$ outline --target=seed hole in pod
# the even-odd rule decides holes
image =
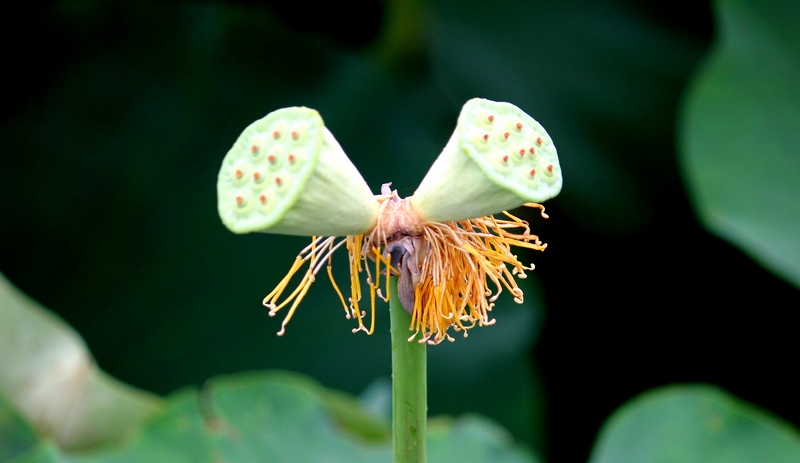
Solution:
[[[541,146],[543,142],[542,138],[541,137],[537,137],[536,142],[537,144]]]
[[[261,183],[264,181],[264,176],[259,172],[254,172],[253,174],[253,178],[255,182],[260,184]]]
[[[525,149],[520,149],[519,151],[519,155],[522,156],[524,156],[525,152]]]
[[[283,181],[280,176],[275,178],[275,183],[277,186],[281,186],[283,182]]]
[[[251,151],[253,154],[257,154],[259,150],[259,147],[256,145],[252,145],[251,147]]]
[[[489,115],[488,118],[488,120],[490,123],[494,121],[494,115]]]
[[[241,196],[237,196],[235,199],[236,202],[238,207],[244,207],[246,204],[245,198]]]
[[[531,177],[534,177],[536,173],[536,170],[534,169],[532,169],[529,173]]]
[[[553,170],[553,165],[551,164],[550,163],[547,167],[548,172],[552,172]]]
[[[292,131],[291,134],[291,136],[293,140],[297,140],[299,137],[299,135],[297,131]]]
[[[510,135],[509,132],[505,132],[503,135],[504,139],[508,139]]]
[[[268,155],[267,159],[269,163],[274,165],[276,163],[276,159],[275,155],[271,154],[269,155]]]
[[[274,139],[276,139],[280,138],[280,132],[278,131],[274,131],[272,135]]]
[[[262,205],[267,203],[267,199],[266,195],[262,194],[259,196],[259,200]]]
[[[521,130],[523,128],[523,124],[519,122],[516,125],[516,129],[519,130]]]
[[[237,179],[241,179],[243,176],[244,175],[241,169],[237,169],[235,172],[235,178]]]
[[[288,157],[288,162],[293,165],[295,164],[296,160],[296,158],[294,154],[289,154]]]
[[[534,147],[530,147],[529,151],[531,154],[535,154],[535,149]]]
[[[483,140],[486,141],[488,141],[489,137],[489,134],[484,134],[483,136]]]
[[[502,159],[503,162],[506,163],[507,163],[509,159],[508,155],[504,155]]]

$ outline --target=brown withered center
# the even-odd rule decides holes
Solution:
[[[424,229],[422,221],[418,214],[414,211],[411,205],[410,198],[402,199],[391,199],[382,205],[381,213],[379,214],[378,221],[375,231],[385,238],[386,242],[389,243],[405,236],[419,236],[423,235]]]

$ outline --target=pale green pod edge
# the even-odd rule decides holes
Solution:
[[[318,112],[307,107],[289,107],[274,111],[246,128],[224,158],[219,174],[217,186],[219,215],[226,227],[236,233],[262,232],[309,236],[337,236],[359,234],[371,230],[376,224],[379,205],[366,183],[333,136],[326,128]]]
[[[562,175],[556,149],[551,138],[541,124],[513,104],[476,98],[468,101],[463,107],[454,133],[412,197],[412,206],[424,220],[441,222],[465,220],[492,214],[518,207],[528,202],[540,203],[557,195],[562,187]]]

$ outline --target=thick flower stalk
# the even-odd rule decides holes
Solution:
[[[547,217],[539,203],[559,193],[563,181],[555,147],[542,126],[514,105],[475,98],[465,104],[452,137],[414,195],[402,199],[385,184],[380,195],[374,196],[315,111],[307,108],[287,108],[275,111],[247,128],[225,158],[218,180],[219,213],[226,226],[236,233],[267,232],[313,236],[311,244],[301,251],[287,274],[263,301],[272,316],[286,310],[279,336],[324,266],[347,317],[357,320],[355,331],[373,332],[377,299],[390,299],[389,275],[398,275],[397,295],[411,318],[409,339],[434,344],[453,339],[449,331],[467,333],[470,328],[494,324],[490,314],[500,293],[507,290],[518,304],[523,302],[523,292],[515,282],[534,266],[520,262],[512,247],[542,251],[546,246],[531,232],[527,222],[505,211],[524,205],[540,209],[541,217]],[[350,272],[349,292],[343,292],[331,272],[333,254],[343,246],[348,251]],[[362,300],[369,292],[371,313],[368,324]],[[294,276],[299,275],[299,283],[291,284]]]

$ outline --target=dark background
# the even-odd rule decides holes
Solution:
[[[287,2],[140,3],[124,6],[109,2],[45,4],[4,14],[0,31],[6,70],[0,136],[0,270],[15,284],[71,323],[85,338],[102,368],[134,385],[163,394],[221,373],[280,367],[309,374],[327,386],[356,393],[380,391],[390,374],[387,313],[379,311],[376,335],[354,334],[327,282],[316,283],[282,338],[275,337],[281,320],[269,318],[260,301],[282,277],[306,239],[273,235],[234,236],[222,226],[216,214],[215,179],[224,154],[246,125],[280,106],[304,105],[317,109],[375,193],[390,180],[403,196],[411,195],[453,130],[462,103],[475,96],[513,102],[546,126],[558,148],[565,179],[562,195],[547,203],[548,221],[522,211],[549,249],[528,257],[538,266],[526,283],[526,303],[520,307],[507,301],[496,308],[497,324],[450,344],[430,348],[430,414],[478,412],[491,416],[552,462],[585,461],[600,425],[617,406],[649,388],[677,382],[710,382],[800,425],[794,313],[800,305],[798,290],[766,271],[735,248],[703,231],[693,213],[676,154],[676,129],[682,93],[708,50],[715,32],[709,3],[682,6],[629,1],[495,2],[442,0],[293,6]],[[336,257],[340,282],[346,277],[346,256]]]

